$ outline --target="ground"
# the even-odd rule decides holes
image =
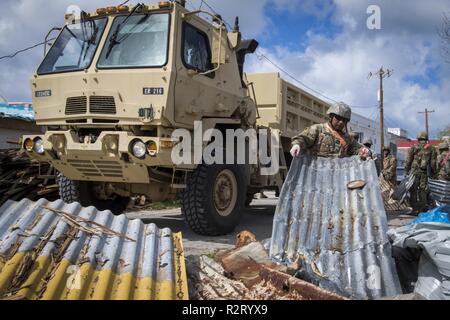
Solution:
[[[138,218],[142,219],[144,223],[154,223],[160,228],[168,227],[174,232],[182,232],[184,249],[185,248],[185,256],[193,255],[208,254],[212,254],[218,250],[233,248],[236,240],[236,235],[243,230],[248,230],[255,234],[257,240],[260,241],[271,238],[273,217],[278,199],[273,192],[264,192],[268,198],[262,199],[254,199],[249,207],[245,210],[242,221],[233,233],[224,236],[212,237],[198,235],[189,229],[184,222],[183,217],[179,208],[159,210],[153,210],[131,211],[126,214],[128,218],[134,219]],[[390,228],[404,225],[416,217],[405,214],[400,214],[388,213],[388,224]]]

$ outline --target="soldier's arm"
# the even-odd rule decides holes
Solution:
[[[307,128],[297,135],[292,138],[292,145],[298,144],[299,145],[301,149],[307,149],[313,146],[315,143],[317,139],[319,132],[317,124],[312,126]]]
[[[432,174],[434,175],[438,173],[437,153],[436,149],[433,146],[432,148],[431,159],[431,166]]]
[[[411,169],[411,167],[414,155],[414,151],[413,147],[411,147],[408,152],[407,158],[405,162],[405,172],[408,174]]]
[[[361,145],[354,139],[350,139],[349,142],[348,153],[350,156],[359,155],[359,152],[361,148]]]
[[[392,158],[390,161],[389,166],[390,164],[389,170],[389,174],[391,180],[394,176],[395,176],[397,167],[397,162],[396,158]]]

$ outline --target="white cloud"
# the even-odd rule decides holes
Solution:
[[[413,135],[423,129],[423,116],[417,113],[426,107],[437,110],[430,117],[431,132],[450,124],[450,83],[446,78],[450,69],[450,64],[445,64],[440,56],[439,39],[436,32],[443,12],[450,10],[450,4],[446,1],[424,2],[419,0],[409,1],[407,7],[403,1],[376,1],[382,7],[382,29],[373,31],[366,28],[366,7],[374,1],[346,0],[335,0],[336,8],[332,18],[335,24],[342,27],[342,31],[331,39],[309,31],[305,36],[308,44],[305,50],[294,51],[288,47],[262,48],[262,52],[301,81],[330,97],[358,106],[371,106],[377,104],[378,79],[367,80],[368,72],[375,71],[382,66],[394,69],[394,75],[384,81],[386,123],[391,126],[403,126]],[[251,57],[246,69],[250,72],[275,70],[269,63],[259,61],[256,57]],[[425,86],[413,83],[408,79],[421,78],[426,82],[430,74],[435,80]],[[358,113],[367,116],[375,115],[374,109],[353,109]],[[286,80],[291,81],[285,74]]]

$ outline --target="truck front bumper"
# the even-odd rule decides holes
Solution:
[[[131,183],[149,183],[150,179],[148,167],[174,167],[171,155],[174,144],[172,138],[167,138],[136,136],[126,131],[103,131],[93,142],[88,139],[82,143],[73,131],[47,131],[44,135],[23,135],[23,147],[29,156],[39,161],[49,162],[60,172],[70,179],[74,180]],[[132,144],[139,140],[147,145],[153,144],[151,155],[148,151],[143,157],[139,158],[132,153]],[[41,138],[43,148],[30,148],[30,146],[39,143]]]

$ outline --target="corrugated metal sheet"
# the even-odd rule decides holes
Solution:
[[[437,180],[429,179],[428,183],[430,192],[432,198],[440,203],[445,204],[450,204],[450,181]]]
[[[269,255],[275,260],[288,264],[297,262],[301,266],[300,275],[305,277],[305,272],[313,283],[348,297],[360,299],[373,298],[402,293],[391,254],[391,248],[387,235],[387,220],[380,191],[376,170],[373,160],[363,161],[356,157],[337,159],[317,158],[304,156],[294,159],[282,190],[275,214]],[[367,183],[362,190],[347,190],[347,183],[359,179],[363,180]]]
[[[154,224],[145,224],[140,220],[128,220],[125,215],[115,216],[109,211],[99,211],[93,207],[84,208],[78,203],[67,204],[59,200],[52,202],[42,199],[36,202],[25,199],[19,202],[8,201],[0,209],[0,298],[55,299],[188,299],[184,255],[181,234],[173,233],[168,228],[160,229]],[[45,206],[59,211],[44,209]]]

